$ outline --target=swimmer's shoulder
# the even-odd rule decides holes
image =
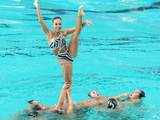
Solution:
[[[122,102],[128,100],[129,96],[129,94],[128,93],[124,93],[116,96],[111,97],[117,100]]]

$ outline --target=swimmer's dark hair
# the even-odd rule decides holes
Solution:
[[[59,19],[62,20],[62,18],[58,16],[55,17],[53,18],[52,21],[53,23],[55,19]]]
[[[29,100],[28,103],[31,104],[33,104],[31,103],[35,100]]]
[[[140,99],[141,97],[145,97],[145,92],[142,90],[138,90],[140,91],[139,95]]]

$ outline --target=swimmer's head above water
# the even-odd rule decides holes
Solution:
[[[140,99],[144,97],[145,97],[145,92],[142,90],[136,90],[130,94],[129,97],[131,99]]]
[[[58,17],[54,17],[52,20],[52,23],[55,31],[60,31],[61,29],[62,24],[62,20],[61,17],[57,16]]]
[[[42,105],[43,104],[38,103],[40,102],[36,100],[29,100],[28,103],[29,103],[32,110],[40,111],[41,110],[45,110],[47,108]]]

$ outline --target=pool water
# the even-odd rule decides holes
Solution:
[[[108,112],[91,110],[79,115],[70,117],[69,119],[108,120],[160,120],[160,105],[159,101],[160,89],[160,65],[159,61],[160,57],[160,25],[159,27],[160,19],[159,9],[160,7],[160,1],[156,0],[88,0],[41,0],[41,6],[43,15],[49,27],[52,28],[51,19],[55,16],[61,16],[63,20],[63,27],[67,28],[75,26],[75,19],[78,6],[82,4],[84,5],[86,12],[85,19],[89,19],[93,21],[93,25],[88,27],[84,28],[80,36],[80,41],[78,55],[74,60],[73,79],[73,87],[72,96],[73,100],[77,102],[88,98],[87,93],[91,90],[95,89],[105,95],[112,96],[126,92],[130,92],[136,89],[142,89],[146,92],[146,96],[143,100],[143,104],[130,107],[123,111],[119,112]],[[32,1],[26,0],[4,0],[0,2],[0,54],[0,101],[0,120],[14,119],[17,114],[22,113],[23,110],[27,108],[27,101],[31,99],[39,100],[45,104],[51,105],[57,102],[60,90],[63,83],[62,73],[56,57],[52,55],[52,53],[48,46],[45,35],[41,30],[36,17]],[[60,116],[53,118],[54,115],[49,114],[43,119],[66,119],[66,116]],[[19,119],[23,119],[19,115]],[[69,41],[70,37],[66,39]]]

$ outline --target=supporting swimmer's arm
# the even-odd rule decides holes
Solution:
[[[129,94],[127,93],[123,93],[123,94],[113,97],[118,100],[122,101],[128,98]]]
[[[36,9],[36,13],[38,18],[38,22],[39,22],[41,26],[43,31],[44,31],[44,33],[48,35],[49,31],[49,30],[46,24],[43,19],[42,14],[41,16],[40,9],[39,0],[35,0],[34,5]]]
[[[72,100],[70,96],[69,91],[66,91],[66,101],[68,105],[67,108],[66,112],[69,113],[73,112],[73,105]]]
[[[96,106],[101,104],[101,97],[96,98],[92,99],[91,99],[77,103],[76,105],[78,109],[84,108],[88,108]]]
[[[94,106],[92,102],[93,101],[87,100],[89,101],[84,101],[76,104],[78,110],[79,109],[86,108]]]

